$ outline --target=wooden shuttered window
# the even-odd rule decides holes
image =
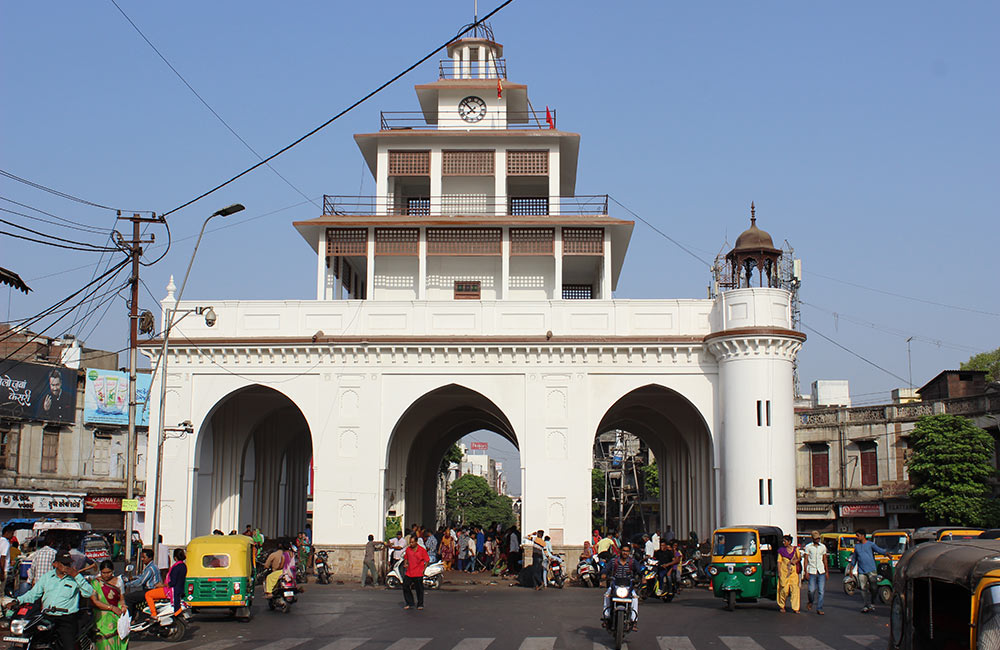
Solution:
[[[430,173],[430,151],[388,151],[388,176],[428,176]]]
[[[550,255],[554,254],[554,228],[510,228],[510,242],[511,246],[510,253],[513,256]]]
[[[457,300],[468,300],[473,299],[478,301],[481,297],[481,281],[454,281],[454,298]]]
[[[563,255],[603,255],[604,228],[562,228]]]
[[[475,151],[462,150],[458,151],[442,151],[442,176],[473,176],[494,175],[496,154],[493,150],[483,151]]]
[[[468,255],[485,256],[501,255],[501,228],[427,228],[427,255],[463,256]]]
[[[876,443],[871,441],[857,443],[861,451],[860,455],[861,475],[861,482],[863,486],[875,486],[879,484],[878,477],[877,448]]]
[[[529,151],[507,151],[506,155],[508,176],[547,176],[549,172],[549,152],[546,150],[533,150]]]
[[[328,228],[327,233],[327,256],[367,256],[367,250],[368,232],[367,228]]]
[[[811,481],[812,487],[829,487],[830,483],[829,472],[829,446],[825,444],[810,445],[811,467]]]
[[[415,228],[375,228],[375,255],[414,256],[418,254],[419,238],[419,230]]]

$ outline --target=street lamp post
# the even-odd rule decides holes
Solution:
[[[163,338],[159,362],[161,366],[159,405],[159,420],[157,434],[157,461],[154,498],[152,513],[153,522],[151,540],[154,558],[158,557],[159,540],[163,442],[165,438],[165,408],[168,342],[171,329],[175,323],[174,318],[178,310],[168,308],[165,314],[166,326],[163,331]],[[174,305],[179,304],[191,271],[202,238],[208,223],[216,216],[226,217],[246,209],[242,204],[237,203],[217,211],[208,217],[203,223],[180,288],[175,299]],[[206,324],[210,327],[216,323],[216,316],[212,307],[198,307],[192,310],[180,310],[185,312],[182,318],[193,312],[205,316]]]

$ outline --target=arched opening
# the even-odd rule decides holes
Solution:
[[[192,536],[209,534],[216,529],[228,532],[234,529],[242,531],[247,524],[258,526],[267,537],[293,535],[304,528],[307,520],[308,494],[312,453],[312,439],[308,425],[301,411],[288,397],[269,387],[254,385],[233,392],[218,402],[200,428],[196,452],[196,471]]]
[[[509,420],[493,402],[481,394],[465,387],[451,384],[427,393],[412,404],[399,420],[393,431],[387,457],[385,477],[385,514],[387,518],[396,518],[406,529],[416,523],[429,528],[444,524],[444,509],[441,500],[442,481],[441,476],[442,460],[450,447],[473,432],[479,437],[492,433],[503,438],[519,450],[520,446]],[[518,466],[503,468],[509,477],[515,471],[520,484],[520,456]]]
[[[710,533],[715,521],[715,478],[713,474],[712,439],[705,421],[695,406],[679,393],[659,385],[648,385],[629,392],[612,405],[605,414],[595,434],[595,470],[613,475],[603,477],[607,486],[607,501],[601,503],[595,475],[595,514],[607,512],[605,523],[608,530],[622,531],[627,539],[638,533],[659,530],[665,533],[668,525],[677,537],[685,537],[693,530],[702,540]],[[657,498],[653,504],[643,498],[651,493],[645,476],[654,462]]]

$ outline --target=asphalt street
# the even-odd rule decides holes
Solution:
[[[262,596],[255,603],[252,621],[245,623],[197,614],[184,641],[172,644],[142,640],[133,648],[221,650],[251,648],[274,650],[593,650],[612,646],[610,635],[599,625],[602,591],[569,586],[562,590],[552,588],[538,592],[500,582],[493,584],[462,584],[461,577],[426,595],[425,610],[404,610],[401,591],[341,584],[323,586],[310,583],[287,615],[268,610]],[[839,590],[838,576],[832,576],[833,593],[827,593],[826,616],[804,611],[799,614],[779,613],[773,600],[739,606],[730,613],[706,589],[686,590],[673,602],[645,601],[640,606],[639,630],[627,636],[627,647],[633,650],[698,650],[716,648],[723,650],[813,650],[883,648],[887,647],[887,607],[881,605],[874,614],[860,614],[861,597],[849,598]]]

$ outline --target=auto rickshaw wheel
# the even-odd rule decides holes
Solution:
[[[888,585],[883,585],[878,588],[878,596],[880,601],[884,604],[888,604],[891,602],[893,593],[892,588]]]
[[[725,606],[727,611],[734,611],[735,609],[736,596],[735,591],[731,590],[726,592],[726,599]]]

